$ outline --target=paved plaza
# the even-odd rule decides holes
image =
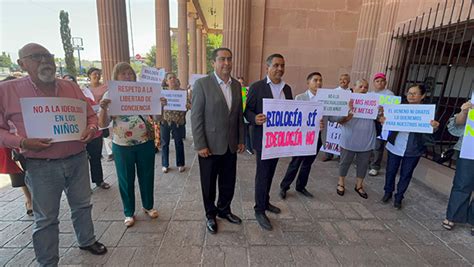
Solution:
[[[336,194],[337,172],[337,161],[322,162],[318,159],[313,165],[308,190],[315,194],[315,198],[309,199],[290,190],[285,201],[278,198],[278,186],[288,164],[288,158],[279,161],[271,193],[271,202],[282,209],[281,215],[268,214],[275,229],[269,232],[261,229],[255,220],[253,211],[255,163],[254,156],[243,154],[238,157],[237,183],[232,209],[234,213],[243,218],[243,224],[239,226],[218,219],[219,232],[214,236],[206,232],[197,159],[192,147],[192,139],[188,128],[188,137],[185,142],[188,171],[180,174],[175,167],[168,174],[162,175],[160,153],[156,159],[155,206],[160,213],[159,219],[151,220],[142,213],[137,200],[137,223],[128,229],[122,224],[124,219],[113,162],[103,161],[107,181],[113,186],[108,190],[94,188],[92,194],[95,231],[97,238],[108,247],[109,251],[105,256],[94,256],[77,248],[66,200],[63,196],[60,214],[60,265],[145,266],[149,265],[178,266],[375,266],[474,266],[474,239],[469,233],[470,227],[460,225],[450,232],[441,227],[448,198],[415,181],[410,185],[402,210],[395,210],[391,204],[381,205],[384,176],[368,177],[366,181],[367,200],[360,198],[353,189],[354,173],[352,169],[346,183],[346,194],[342,198]],[[15,189],[4,183],[6,177],[2,176],[3,186],[0,190],[0,266],[26,266],[32,264],[35,258],[31,240],[32,219],[26,215],[21,190]],[[171,151],[170,160],[174,164],[174,155]]]

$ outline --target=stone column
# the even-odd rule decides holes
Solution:
[[[156,39],[156,68],[165,68],[167,72],[172,71],[171,56],[171,47],[170,28],[169,5],[169,0],[155,0],[155,17]]]
[[[247,81],[248,79],[249,49],[250,16],[250,9],[251,1],[247,0],[224,0],[224,14],[223,37],[223,46],[231,49],[233,56],[233,67],[232,76],[234,77],[243,76]]]
[[[207,69],[207,33],[204,31],[202,34],[202,72],[203,74],[207,74],[208,70]]]
[[[363,0],[362,3],[355,49],[352,69],[351,80],[355,81],[358,79],[364,78],[370,81],[371,77],[370,78],[372,67],[373,57],[378,35],[379,25],[384,0]]]
[[[189,45],[189,75],[197,73],[197,56],[196,31],[196,24],[197,14],[193,13],[189,13],[188,20],[189,38],[190,36]]]
[[[100,43],[101,62],[104,81],[110,80],[113,68],[118,62],[129,62],[130,58],[127,24],[127,17],[125,0],[117,0],[113,1],[107,0],[96,0],[97,8]]]
[[[388,62],[389,54],[390,42],[392,42],[391,37],[396,21],[399,7],[400,3],[400,0],[388,0],[384,5],[383,9],[381,14],[380,25],[378,32],[378,38],[376,44],[373,63],[372,66],[372,74],[379,72],[384,72],[386,66]],[[394,48],[392,45],[392,51]]]
[[[196,73],[197,73],[201,74],[202,72],[202,31],[202,26],[198,26],[196,30],[196,56],[197,54],[196,60],[197,64]]]
[[[180,80],[182,88],[186,88],[188,84],[188,56],[187,33],[187,0],[178,0],[178,72],[179,70],[178,76]]]

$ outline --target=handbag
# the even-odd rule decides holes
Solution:
[[[155,133],[154,128],[152,123],[147,120],[141,115],[139,115],[140,119],[144,122],[146,127],[147,135],[148,140],[155,140]]]

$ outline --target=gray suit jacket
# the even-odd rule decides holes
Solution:
[[[243,111],[241,89],[240,83],[236,80],[232,78],[231,86],[232,98],[232,103],[230,112],[223,93],[214,74],[211,74],[196,81],[193,88],[191,116],[192,130],[195,150],[198,151],[207,147],[213,155],[221,155],[226,154],[228,147],[232,153],[236,153],[239,144],[244,144],[244,132]]]
[[[298,94],[295,98],[295,100],[309,101],[310,100],[308,95],[307,90],[303,93],[302,94]]]

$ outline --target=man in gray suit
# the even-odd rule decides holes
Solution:
[[[244,129],[242,99],[240,83],[230,76],[232,68],[232,52],[227,48],[217,48],[212,53],[214,72],[207,76],[196,81],[193,88],[191,118],[195,150],[198,151],[202,192],[207,221],[206,226],[209,232],[213,234],[217,232],[216,215],[232,223],[241,224],[241,219],[232,213],[230,208],[234,193],[236,178],[236,167],[237,157],[236,152],[240,153],[244,151]],[[219,193],[217,204],[215,204],[216,192],[216,181],[218,181]]]

